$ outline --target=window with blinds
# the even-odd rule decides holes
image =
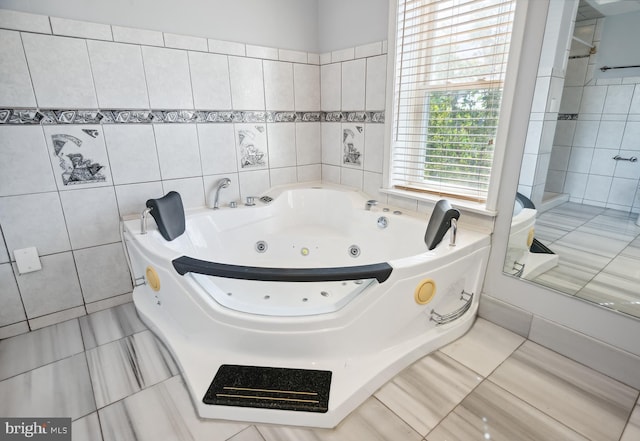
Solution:
[[[427,192],[478,201],[486,201],[493,158],[494,144],[497,128],[515,5],[515,0],[398,0],[397,22],[394,124],[391,179],[393,187]]]

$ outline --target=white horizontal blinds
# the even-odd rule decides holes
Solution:
[[[513,17],[514,0],[399,0],[397,36],[394,142],[392,162],[392,183],[396,186],[477,200],[486,200],[493,155],[493,145],[496,132]]]

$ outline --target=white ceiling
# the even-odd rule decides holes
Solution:
[[[581,0],[579,8],[583,8],[584,3],[592,8],[603,16],[619,15],[625,13],[640,11],[640,0]],[[598,18],[596,17],[588,17],[591,18]],[[586,11],[589,8],[585,8]]]

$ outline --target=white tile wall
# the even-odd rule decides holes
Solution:
[[[2,308],[0,308],[0,327],[12,324],[26,319],[25,314],[20,295],[11,264],[4,263],[0,265],[0,290],[2,301]]]
[[[295,111],[317,111],[320,107],[320,70],[319,66],[312,65],[294,64],[294,89]]]
[[[143,58],[151,109],[190,109],[194,107],[193,102],[189,69],[188,56],[186,51],[171,49],[142,46]]]
[[[114,184],[119,185],[140,182],[160,180],[160,169],[156,149],[154,131],[152,125],[135,125],[103,125],[104,135],[109,151],[109,160]]]
[[[218,179],[229,176],[232,185],[221,192],[221,204],[262,193],[272,185],[324,179],[377,193],[382,183],[383,124],[357,123],[363,129],[358,147],[362,153],[360,165],[342,165],[343,122],[264,123],[132,124],[0,126],[0,225],[10,249],[36,245],[42,257],[43,271],[17,276],[2,242],[0,253],[0,297],[6,306],[0,315],[1,335],[9,335],[82,315],[86,312],[129,296],[131,287],[119,240],[119,216],[141,213],[147,199],[159,197],[172,189],[181,192],[186,208],[204,205]],[[377,42],[328,54],[315,54],[144,30],[53,18],[53,34],[47,17],[0,10],[0,26],[14,30],[0,30],[0,107],[54,109],[126,109],[288,111],[383,111],[386,81],[386,42]],[[104,180],[64,185],[60,162],[75,149],[82,149],[83,158],[100,164]],[[242,131],[264,156],[264,164],[243,167],[240,135]],[[57,158],[54,147],[67,139]],[[47,213],[47,223],[41,223],[42,211]]]
[[[343,63],[342,68],[342,89],[341,93],[342,99],[342,104],[341,109],[345,111],[359,110],[365,108],[366,61],[364,58]]]
[[[93,302],[129,292],[132,288],[123,247],[121,243],[115,243],[106,245],[82,249],[73,252],[83,296],[86,303]]]
[[[19,275],[14,264],[14,271],[28,319],[53,313],[78,306],[83,305],[83,301],[72,252],[66,252],[41,257],[42,270],[25,274]]]
[[[202,175],[197,130],[195,124],[154,124],[153,127],[155,134],[161,175],[163,179],[171,179],[191,177]]]
[[[267,124],[267,130],[269,162],[271,167],[288,167],[296,165],[296,130],[295,123],[280,123],[278,124]]]
[[[227,57],[222,55],[197,52],[192,51],[188,53],[195,109],[231,109],[231,92],[229,80],[229,67]]]
[[[264,76],[265,100],[266,110],[287,110],[294,109],[294,87],[293,64],[286,62],[282,62],[266,60],[263,62]]]
[[[0,75],[3,79],[3,86],[0,90],[0,106],[12,106],[27,107],[36,106],[35,96],[33,90],[19,32],[3,30],[0,30]]]
[[[264,96],[264,85],[263,78],[262,61],[258,59],[235,57],[229,57],[229,64],[231,87],[232,104],[234,109],[241,110],[260,110],[265,109]]]
[[[114,187],[102,187],[98,188],[73,190],[60,193],[63,209],[73,250],[116,242],[120,241],[118,209],[116,201]]]
[[[0,222],[3,226],[3,231],[11,259],[14,260],[13,250],[36,246],[40,255],[44,255],[66,251],[71,249],[59,196],[57,192],[47,192],[0,198]]]
[[[0,196],[15,195],[51,191],[56,191],[56,186],[43,133],[42,128],[37,126],[28,127],[10,126],[2,126],[0,130]]]
[[[42,108],[85,109],[90,109],[98,106],[88,54],[86,41],[81,39],[26,33],[22,33],[22,39],[38,104]]]
[[[95,86],[99,107],[106,108],[145,109],[149,108],[149,101],[142,58],[141,48],[135,45],[88,40],[87,42]]]

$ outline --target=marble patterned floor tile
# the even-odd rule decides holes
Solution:
[[[421,441],[421,436],[384,405],[374,398],[370,398],[349,415],[333,429],[319,429],[299,427],[259,425],[258,429],[266,441],[361,441],[365,440],[388,441]]]
[[[250,426],[239,433],[235,435],[228,439],[228,441],[265,441],[261,434],[255,426]]]
[[[620,254],[629,257],[640,259],[640,243],[636,239],[635,241],[630,243]],[[639,245],[634,245],[637,241]]]
[[[596,223],[591,221],[581,226],[574,230],[607,238],[624,241],[627,243],[631,242],[637,236],[638,232],[636,231],[632,231],[628,228],[625,228],[622,224],[617,227],[610,225],[606,225],[602,223]],[[639,231],[640,228],[636,227]]]
[[[559,256],[559,262],[566,266],[591,273],[594,275],[599,272],[611,262],[611,258],[598,255],[590,252],[569,247],[557,242],[550,246],[551,250]]]
[[[426,437],[426,441],[456,441],[479,440],[506,441],[539,441],[544,440],[573,441],[589,441],[587,439],[539,410],[531,406],[493,383],[485,380]]]
[[[571,231],[563,230],[555,227],[546,225],[536,224],[535,227],[535,238],[547,245],[548,245],[558,240],[563,237]]]
[[[527,341],[489,377],[489,380],[579,433],[594,441],[618,441],[638,395],[638,391],[593,370],[532,342]]]
[[[640,317],[640,287],[638,282],[603,272],[601,272],[592,279],[589,283],[576,293],[577,297],[599,304],[602,306],[632,315],[636,317]]]
[[[639,301],[640,299],[640,259],[634,258],[632,257],[619,255],[612,260],[603,270],[605,273],[629,280],[634,281],[638,283],[638,287]]]
[[[486,377],[515,350],[524,342],[525,338],[478,317],[472,328],[464,336],[444,347],[440,351],[481,375]]]
[[[589,219],[585,219],[562,213],[550,212],[546,212],[539,215],[536,219],[536,225],[542,225],[552,227],[556,229],[568,232],[573,230],[588,222]]]
[[[547,287],[572,295],[576,293],[591,281],[597,273],[597,270],[587,269],[581,269],[569,264],[565,264],[561,261],[557,266],[541,274],[531,281]]]
[[[175,376],[170,379],[135,394],[99,410],[99,415],[102,428],[104,441],[188,441],[224,441],[237,434],[248,427],[247,423],[230,422],[207,419],[201,419],[197,416],[181,376]]]
[[[640,440],[640,404],[636,404],[636,405],[628,422],[621,438],[620,441],[635,441]]]
[[[0,341],[0,381],[16,375],[20,374],[58,360],[80,353],[84,351],[77,318],[68,321],[23,334]]]
[[[589,205],[572,202],[566,202],[546,212],[547,213],[555,213],[559,214],[572,216],[578,218],[586,219],[590,219],[596,216],[605,212],[606,210],[605,208]]]
[[[147,329],[147,328],[137,316],[133,303],[127,303],[122,305],[90,314],[79,319],[85,348],[87,350],[103,344],[108,343]]]
[[[88,364],[98,409],[171,377],[180,372],[168,351],[150,331],[145,331],[86,351]]]
[[[4,417],[70,417],[74,420],[91,413],[96,410],[85,354],[81,353],[46,365],[0,382],[0,414]]]
[[[479,375],[446,355],[436,352],[420,360],[404,370],[381,388],[374,394],[383,404],[405,421],[417,432],[424,436],[474,388],[483,380]]]
[[[97,411],[72,422],[72,441],[102,441],[102,436],[100,424]]]
[[[627,240],[622,240],[604,237],[576,230],[568,234],[556,242],[558,244],[567,246],[576,249],[594,253],[606,257],[613,258],[623,250],[629,243]]]

